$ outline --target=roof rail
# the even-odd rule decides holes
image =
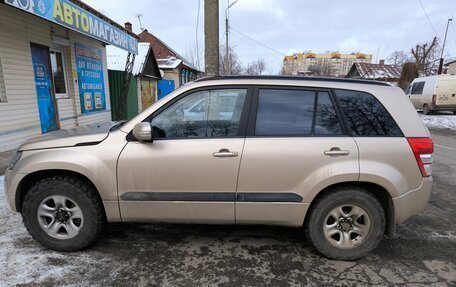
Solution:
[[[261,75],[257,76],[245,75],[238,75],[234,76],[221,76],[203,77],[195,80],[194,82],[199,82],[215,80],[246,80],[250,79],[255,80],[291,80],[314,81],[318,81],[333,82],[344,83],[367,84],[385,86],[389,86],[387,83],[379,82],[371,80],[367,80],[346,78],[322,77],[306,76],[292,76],[270,75]]]

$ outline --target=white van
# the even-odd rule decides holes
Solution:
[[[410,99],[416,109],[422,109],[424,114],[428,114],[433,111],[441,110],[442,111],[452,111],[456,115],[456,75],[443,74],[439,75],[415,78],[406,92]]]

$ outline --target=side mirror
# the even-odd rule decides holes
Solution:
[[[151,124],[148,122],[142,122],[135,125],[133,131],[133,135],[138,141],[143,142],[152,142],[153,140],[153,130]]]

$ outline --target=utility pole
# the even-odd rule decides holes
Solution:
[[[447,35],[449,25],[452,20],[452,18],[450,18],[449,20],[448,18],[446,29],[443,45],[441,53],[440,61],[439,63],[438,74],[442,74],[443,66],[444,59],[443,58],[444,51]]]
[[[230,55],[229,52],[229,29],[228,10],[239,0],[235,0],[234,2],[228,5],[228,6],[225,10],[225,28],[226,40],[225,51],[226,49],[225,62],[226,68],[225,70],[227,74],[227,75],[231,75]],[[229,4],[229,0],[228,0],[228,2]]]
[[[205,43],[205,71],[207,76],[219,76],[219,5],[218,0],[204,0],[204,21]]]

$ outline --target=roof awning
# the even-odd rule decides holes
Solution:
[[[138,53],[138,36],[129,31],[89,6],[78,0],[39,0],[41,1],[31,0],[22,1],[14,0],[4,0],[5,4],[18,8],[26,12],[37,16],[75,31],[108,44],[113,45],[134,54]]]

